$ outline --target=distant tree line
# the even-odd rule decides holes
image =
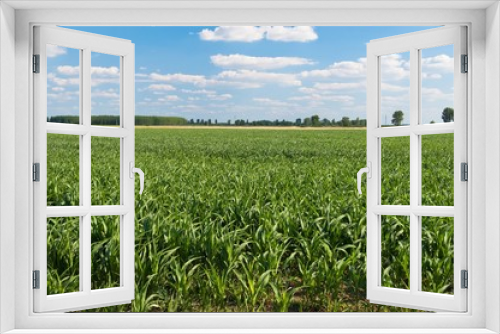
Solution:
[[[212,120],[213,119],[204,120],[206,119],[190,119],[188,122],[189,125],[199,125],[208,126],[212,125],[221,126],[286,126],[313,127],[323,127],[342,126],[347,127],[351,126],[366,127],[366,119],[361,119],[357,118],[352,120],[349,117],[345,116],[338,120],[334,119],[321,118],[317,115],[312,115],[314,116],[303,118],[298,118],[294,121],[282,119],[282,120],[277,119],[273,120],[259,120],[251,121],[243,119],[229,120],[221,122],[216,119]]]
[[[154,117],[150,116],[135,116],[135,124],[138,125],[150,126],[163,125],[186,125],[189,123],[188,122],[185,118],[181,117],[163,117],[158,116]]]
[[[187,125],[188,121],[184,117],[161,116],[135,116],[135,125],[153,126],[170,125]],[[91,116],[91,125],[119,125],[120,121],[119,116],[103,115],[96,116]],[[79,124],[79,116],[64,115],[62,116],[52,116],[47,118],[48,122],[62,123]]]
[[[188,120],[182,117],[168,116],[135,116],[135,125],[150,126],[172,125],[177,126],[187,125],[214,126],[284,126],[313,127],[366,127],[366,119],[355,118],[351,120],[349,117],[345,116],[338,120],[334,119],[320,118],[318,114],[310,117],[298,118],[294,121],[282,119],[270,120],[260,120],[250,121],[247,119],[228,120],[225,122],[220,122],[216,119],[192,119]],[[91,116],[91,125],[119,125],[119,116],[105,115],[99,115],[97,116]],[[62,115],[58,116],[52,116],[47,118],[48,122],[62,123],[79,124],[79,116],[67,115]],[[396,126],[400,126],[404,124],[404,111],[397,110],[393,113],[391,123]],[[442,117],[443,122],[452,122],[454,119],[454,109],[450,107],[443,108]],[[430,123],[435,123],[433,119]]]
[[[303,118],[298,118],[294,121],[275,119],[277,120],[260,120],[250,121],[247,119],[228,120],[225,122],[220,122],[216,119],[192,119],[188,120],[182,117],[164,116],[135,116],[135,125],[151,126],[172,125],[180,126],[184,125],[203,126],[284,126],[313,127],[366,127],[366,119],[355,118],[351,120],[349,117],[345,116],[338,120],[334,119],[320,118],[317,114],[310,117]],[[91,125],[119,125],[119,116],[103,115],[91,116]],[[79,124],[79,116],[62,115],[60,116],[52,116],[47,118],[48,122],[62,123]]]

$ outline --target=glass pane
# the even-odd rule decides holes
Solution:
[[[381,205],[410,205],[410,137],[390,137],[388,138],[381,138]]]
[[[452,44],[447,46],[443,46],[421,50],[421,124],[430,124],[448,122],[453,122],[454,118],[454,107],[453,103],[454,83],[454,49]]]
[[[454,219],[450,217],[421,217],[422,235],[422,291],[439,293],[454,294],[454,289],[453,281],[454,279]]]
[[[46,46],[47,64],[47,122],[80,124],[80,121],[80,59],[80,50],[76,49],[47,44]]]
[[[92,52],[91,57],[91,120],[91,125],[110,126],[119,126],[120,124],[120,65],[120,57],[118,56]]]
[[[408,216],[381,216],[381,246],[382,286],[387,287],[403,289],[409,289],[410,269],[410,220]]]
[[[79,241],[80,217],[63,217],[59,218],[47,218],[47,295],[75,292],[78,292],[80,284],[79,279],[80,264],[79,259]]]
[[[80,140],[79,136],[73,135],[47,134],[47,206],[80,206],[79,181],[80,172],[79,167],[79,155],[80,157],[79,146]]]
[[[120,286],[120,216],[93,216],[91,219],[91,254],[92,264],[91,285],[92,289],[102,289]]]
[[[438,135],[425,135],[421,136],[422,181],[422,205],[439,206],[454,206],[454,134],[440,134]]]
[[[395,126],[408,125],[410,121],[410,104],[409,100],[410,88],[409,72],[410,68],[409,55],[408,51],[403,53],[380,56],[381,95],[380,98],[380,109],[381,119],[380,121],[382,126]]]
[[[92,180],[91,201],[91,205],[120,205],[120,138],[96,137],[92,137],[91,142],[91,154],[92,158],[91,175]]]

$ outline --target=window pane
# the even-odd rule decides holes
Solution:
[[[448,122],[453,122],[454,118],[453,100],[454,86],[454,49],[452,44],[447,46],[443,46],[421,50],[421,124],[428,124]]]
[[[79,292],[79,269],[80,264],[79,257],[79,241],[80,217],[62,217],[60,218],[47,218],[47,294],[49,295],[73,292]]]
[[[409,279],[410,275],[410,220],[408,216],[381,216],[381,244],[382,286],[387,287],[403,289],[409,289],[410,285]]]
[[[422,205],[439,206],[454,206],[454,134],[440,134],[438,135],[425,135],[421,136],[422,182]]]
[[[47,122],[80,124],[80,50],[47,44],[46,48],[47,60]]]
[[[120,205],[120,138],[96,137],[92,137],[91,142],[91,149],[92,161],[91,172],[92,178],[91,201],[92,205]]]
[[[91,116],[91,124],[105,126],[120,126],[120,112],[121,108],[120,101],[120,56],[117,56],[93,52],[91,54]]]
[[[79,181],[80,172],[79,168],[80,162],[79,158],[80,154],[79,149],[80,141],[80,137],[75,135],[47,134],[47,206],[80,206]]]
[[[391,137],[389,138],[381,138],[381,201],[382,205],[410,205],[410,137]]]
[[[454,289],[453,283],[454,277],[454,219],[450,217],[421,217],[422,235],[422,291],[439,293],[454,294]]]
[[[91,219],[91,254],[92,264],[91,285],[92,289],[102,289],[120,286],[120,216],[93,216]]]
[[[410,121],[410,104],[409,100],[410,88],[409,73],[410,67],[409,56],[409,52],[387,55],[380,57],[381,94],[380,98],[381,118],[380,122],[382,126],[393,126],[408,125]]]

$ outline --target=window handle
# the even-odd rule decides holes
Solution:
[[[363,168],[360,169],[357,174],[357,183],[358,193],[361,194],[362,194],[361,185],[361,181],[362,175],[363,173],[367,173],[367,178],[371,178],[371,162],[367,162],[367,167]]]
[[[141,169],[137,168],[134,167],[134,163],[131,161],[129,164],[129,175],[132,180],[134,177],[134,173],[135,173],[139,174],[140,180],[140,190],[139,194],[142,194],[144,189],[144,173]]]

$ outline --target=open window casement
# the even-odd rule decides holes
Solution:
[[[467,86],[466,28],[455,26],[434,29],[371,41],[367,47],[367,170],[367,298],[373,303],[425,310],[463,312],[467,310],[467,291],[466,287],[467,263],[466,257],[467,189],[466,174],[467,163],[466,126]],[[428,200],[428,187],[423,192],[423,185],[428,183],[424,178],[432,174],[432,161],[423,161],[424,151],[430,138],[450,141],[449,179],[446,185],[439,184],[435,191],[443,191],[443,187],[449,190],[448,195],[453,195],[447,206]],[[428,118],[430,105],[426,101],[440,98],[429,94],[445,94],[439,89],[428,89],[429,80],[442,80],[439,70],[447,72],[452,76],[447,85],[452,85],[449,100],[441,106],[454,107],[454,119],[443,115],[443,121]],[[450,230],[440,229],[434,230],[433,238],[448,241],[444,257],[442,251],[438,251],[426,231],[444,220],[453,225]],[[433,275],[447,275],[444,266],[448,266],[448,277],[443,277],[442,289],[429,287],[426,280]],[[404,110],[404,120],[398,120],[394,113],[397,99],[404,100],[410,110]],[[409,159],[390,164],[385,159],[384,154],[390,155],[391,151],[398,150]],[[402,184],[390,183],[392,173],[403,173],[406,167],[408,189]],[[391,263],[391,256],[397,252],[407,252],[409,261],[402,263]],[[407,85],[394,85],[384,79],[393,75],[406,78]],[[431,273],[427,264],[433,262],[433,255],[442,267]],[[434,51],[444,47],[452,48],[451,57],[446,57]],[[389,279],[395,266],[400,268],[398,282]],[[406,90],[405,95],[393,96],[390,92]],[[391,123],[399,126],[388,126],[387,116],[394,118]],[[428,172],[422,172],[424,165]],[[387,196],[393,190],[392,196]]]
[[[63,312],[130,303],[134,296],[134,171],[134,110],[134,45],[130,41],[54,27],[39,26],[34,28],[33,80],[34,100],[34,253],[33,286],[35,312]],[[115,99],[118,120],[116,126],[98,126],[93,124],[92,118],[94,105],[98,105],[99,101],[92,101],[93,86],[115,83],[116,89],[102,89]],[[64,197],[64,190],[58,190],[63,195],[55,199],[47,194],[48,184],[57,183],[54,176],[72,172],[64,162],[70,160],[71,152],[76,152],[73,166],[68,166],[74,169],[75,198],[73,202]],[[118,162],[112,173],[116,175],[105,174],[93,159],[92,143],[99,140],[115,143],[116,152],[103,152]],[[74,102],[73,109],[58,111],[63,115],[73,114],[74,123],[49,121],[48,109],[52,107],[54,97]],[[117,179],[116,184],[105,191],[114,193],[116,201],[99,200],[93,193],[101,181],[93,179],[92,174],[102,173],[101,179]],[[108,270],[114,273],[115,280],[105,285],[95,286],[92,279],[98,270]],[[72,65],[59,64],[57,68],[48,69],[48,61],[52,62],[58,55],[74,55]],[[117,59],[117,66],[105,67],[93,66],[94,55]],[[55,165],[53,156],[48,156],[55,144],[60,146],[62,154]],[[56,233],[72,233],[74,239],[62,238]],[[102,226],[103,235],[99,235],[93,228],[98,225]],[[68,184],[57,184],[61,188]]]

